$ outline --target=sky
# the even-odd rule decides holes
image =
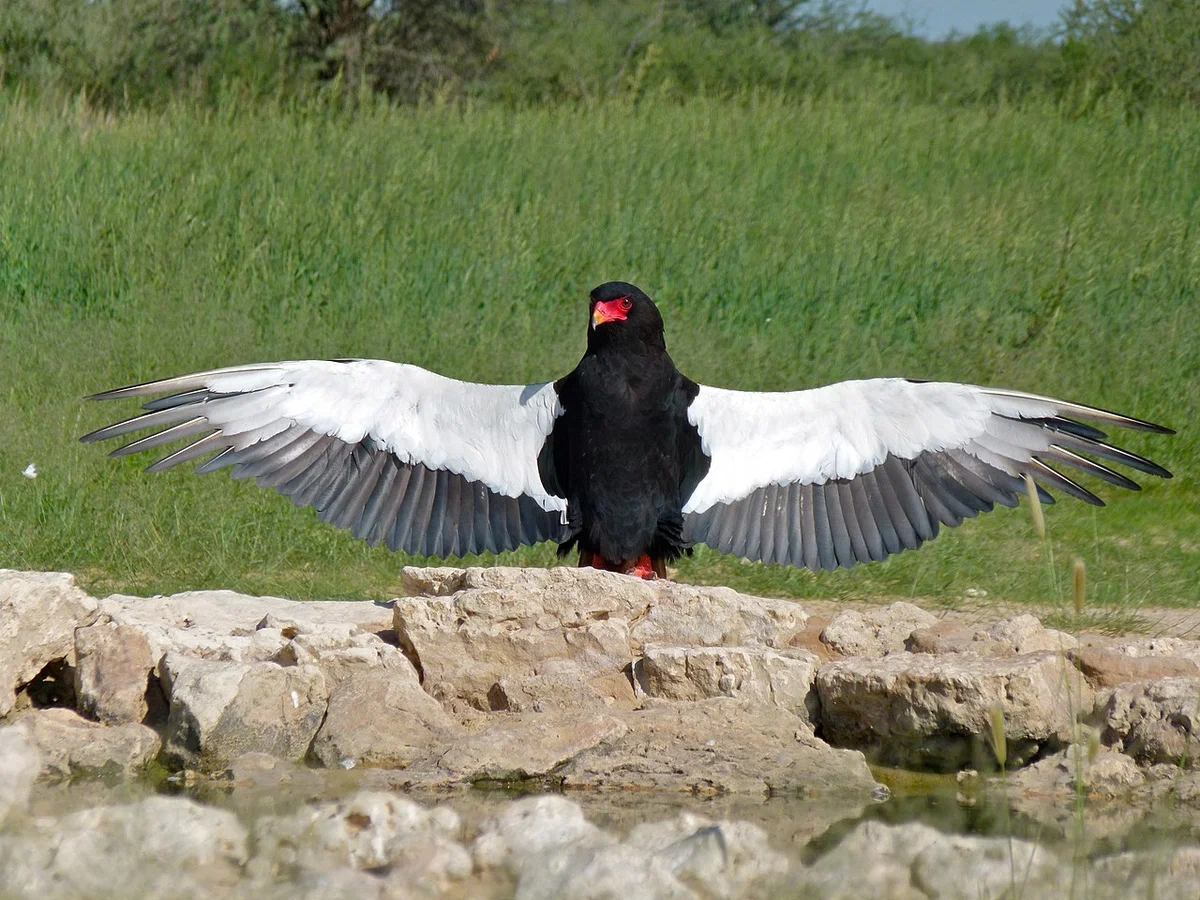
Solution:
[[[979,25],[1007,21],[1015,26],[1028,23],[1043,29],[1058,22],[1058,13],[1063,4],[1061,0],[867,0],[867,8],[894,18],[904,17],[912,22],[914,33],[931,38],[941,38],[954,28],[963,33],[972,33]]]

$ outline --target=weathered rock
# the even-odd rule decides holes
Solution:
[[[965,627],[955,622],[942,621],[930,627],[914,630],[905,643],[906,649],[913,653],[936,654],[947,654],[956,653],[987,657],[1004,657],[1014,655],[1012,647],[1006,643],[993,639],[989,632]]]
[[[437,701],[423,691],[411,666],[405,661],[405,668],[388,667],[362,670],[346,676],[330,695],[326,714],[312,747],[313,754],[324,766],[355,765],[403,768],[425,755],[435,744],[451,740],[459,728]]]
[[[628,726],[617,717],[568,711],[563,713],[528,714],[494,725],[483,733],[459,739],[437,757],[437,769],[450,779],[462,781],[535,779],[549,775],[584,751],[616,741],[628,731]]]
[[[1125,796],[1133,789],[1142,785],[1145,779],[1138,767],[1129,757],[1107,748],[1072,745],[1059,752],[1013,772],[1008,777],[1009,785],[1015,791],[1062,799],[1082,791],[1095,800],[1100,800]]]
[[[619,714],[630,730],[620,741],[608,741],[578,755],[559,772],[565,786],[610,789],[642,788],[690,792],[697,795],[733,793],[780,796],[867,798],[878,788],[860,752],[833,749],[815,737],[805,720],[780,709],[722,698],[685,703],[648,700],[646,709]]]
[[[508,804],[489,816],[482,824],[471,849],[475,863],[479,868],[507,868],[518,876],[528,864],[544,854],[570,845],[585,846],[607,846],[616,842],[613,837],[585,819],[583,812],[579,805],[557,794],[543,794],[525,797]]]
[[[906,641],[915,629],[932,627],[938,621],[936,617],[912,604],[900,601],[883,608],[863,611],[849,610],[839,613],[820,634],[821,641],[836,652],[844,656],[882,657],[887,654],[904,650]]]
[[[231,812],[201,806],[185,798],[156,796],[131,805],[95,807],[58,818],[35,818],[30,829],[22,833],[0,836],[0,879],[6,898],[37,900],[74,897],[168,897],[211,898],[230,897],[241,876],[241,866],[246,860],[247,831]]]
[[[840,900],[870,897],[891,900],[924,900],[928,898],[999,898],[1011,896],[1062,896],[1054,893],[1042,894],[1043,889],[1058,890],[1070,885],[1070,874],[1049,851],[1031,842],[1011,838],[949,835],[919,823],[891,825],[869,820],[859,825],[835,847],[798,875],[796,887],[803,895]]]
[[[1101,647],[1084,647],[1073,650],[1070,655],[1072,659],[1092,684],[1098,688],[1107,688],[1130,682],[1149,681],[1174,677],[1200,677],[1200,664],[1191,658],[1169,655],[1143,655]]]
[[[146,719],[150,709],[148,691],[158,690],[150,681],[156,662],[145,634],[134,627],[105,622],[75,630],[75,641],[77,663],[75,669],[75,688],[79,712],[106,724],[141,723]]]
[[[1016,812],[1040,824],[1043,840],[1067,839],[1075,845],[1077,855],[1085,854],[1092,846],[1100,850],[1122,842],[1124,836],[1145,827],[1145,821],[1154,804],[1147,789],[1145,776],[1131,758],[1092,742],[1087,745],[1075,745],[1008,775],[1006,789],[1000,792],[989,785],[990,800],[997,803],[1006,803]]]
[[[632,708],[636,701],[636,695],[627,673],[621,672],[580,681],[576,670],[569,668],[564,672],[552,670],[538,674],[515,677],[501,677],[489,690],[487,698],[489,708],[494,711],[521,712],[540,712],[617,707]]]
[[[748,822],[718,822],[686,812],[669,821],[645,823],[634,828],[623,843],[658,856],[679,880],[696,890],[701,897],[729,898],[772,896],[774,887],[789,870],[788,857],[771,849],[765,831]]]
[[[1008,645],[1016,655],[1044,651],[1062,651],[1078,647],[1078,641],[1074,636],[1060,631],[1045,628],[1037,618],[1029,614],[1023,614],[1012,619],[999,622],[991,628],[989,634],[992,640]]]
[[[223,768],[243,753],[257,751],[294,761],[304,757],[324,718],[329,690],[322,671],[309,665],[284,667],[271,663],[241,663],[199,659],[168,652],[159,667],[161,679],[171,704],[164,742],[164,756],[171,765],[208,770]]]
[[[972,763],[986,765],[992,753],[982,743],[990,733],[994,709],[1003,715],[1009,767],[1021,764],[1045,746],[1068,742],[1078,712],[1092,708],[1092,689],[1061,653],[1036,653],[1004,659],[980,658],[963,655],[948,658],[919,654],[897,654],[880,659],[853,658],[827,664],[817,672],[823,734],[834,745],[861,749],[883,762],[948,770]]]
[[[462,827],[458,815],[445,805],[428,810],[405,798],[390,793],[360,792],[340,803],[325,803],[307,807],[289,816],[265,817],[255,827],[256,854],[249,871],[259,878],[291,878],[306,872],[331,871],[346,867],[361,870],[389,870],[389,880],[419,885],[439,891],[472,872],[471,854],[456,840]]]
[[[0,827],[27,808],[32,789],[41,769],[42,761],[40,750],[24,724],[0,728]]]
[[[1002,837],[981,837],[973,835],[943,835],[918,853],[911,863],[912,885],[930,898],[954,898],[967,896],[983,900],[987,898],[1032,897],[1059,898],[1068,895],[1072,881],[1070,869],[1062,864],[1052,852],[1033,842]]]
[[[379,669],[388,670],[402,670],[415,676],[412,665],[397,648],[381,639],[378,634],[363,630],[355,623],[313,623],[269,614],[257,625],[256,632],[271,632],[286,641],[271,659],[282,665],[314,665],[322,670],[330,684],[334,685],[353,674]]]
[[[635,682],[643,695],[664,699],[688,701],[722,696],[778,706],[811,721],[818,700],[812,687],[819,661],[815,654],[803,649],[777,650],[737,647],[701,648],[647,647],[644,656],[634,664]]]
[[[1110,651],[1134,658],[1153,658],[1172,657],[1200,663],[1200,641],[1173,637],[1157,637],[1119,641],[1107,647]]]
[[[959,653],[987,657],[1006,657],[1033,652],[1070,650],[1078,646],[1078,639],[1066,633],[1045,628],[1035,616],[1024,614],[1008,620],[1002,620],[987,631],[983,631],[945,622],[914,630],[904,644],[910,652],[937,654]]]
[[[1200,857],[1200,847],[1181,847],[1173,850],[1134,851],[1116,854],[1096,860],[1088,873],[1087,890],[1089,900],[1126,900],[1131,897],[1152,897],[1156,900],[1192,900],[1200,895],[1200,874],[1196,867]]]
[[[132,627],[147,638],[156,665],[168,651],[203,659],[244,662],[266,661],[277,657],[294,637],[304,634],[328,633],[321,626],[332,626],[336,631],[350,627],[353,634],[375,635],[391,628],[391,608],[369,602],[329,601],[296,601],[272,597],[257,597],[221,590],[186,592],[169,596],[139,597],[112,595],[100,601],[100,613],[114,624]]]
[[[662,857],[625,844],[604,846],[569,846],[539,860],[538,865],[526,867],[518,882],[516,896],[519,900],[615,900],[634,897],[646,900],[697,900],[700,896],[683,884],[673,873],[667,860]]]
[[[59,708],[30,711],[22,716],[20,721],[41,750],[42,763],[41,776],[64,778],[86,774],[131,774],[143,768],[158,755],[161,745],[159,735],[149,727],[134,723],[112,726],[104,726],[84,719],[72,710]]]
[[[1195,767],[1200,735],[1200,678],[1169,678],[1158,681],[1125,683],[1114,688],[1103,710],[1104,741],[1143,763],[1184,763]]]
[[[76,586],[73,575],[48,572],[28,572],[0,569],[0,719],[9,714],[15,704],[17,689],[34,679],[47,665],[57,660],[64,660],[74,666],[74,633],[76,628],[90,625],[97,617],[97,602]]]
[[[505,867],[519,878],[516,893],[519,898],[729,898],[769,896],[771,887],[788,869],[788,859],[770,848],[764,831],[746,822],[717,822],[685,812],[672,820],[638,825],[623,843],[587,822],[578,806],[565,798],[552,795],[528,798],[515,802],[485,821],[474,847],[475,862],[484,868]]]
[[[544,700],[551,706],[562,699],[564,684],[594,685],[594,691],[581,697],[608,696],[606,687],[595,686],[628,668],[646,644],[689,646],[739,645],[783,648],[803,625],[806,617],[798,607],[788,602],[745,597],[725,588],[698,588],[664,582],[647,582],[613,573],[571,568],[537,569],[498,568],[453,570],[409,568],[404,571],[406,591],[428,596],[411,596],[395,601],[395,628],[404,649],[419,667],[425,688],[440,699],[462,698],[480,709],[493,708],[489,695],[501,680],[520,681],[528,705]],[[542,698],[531,694],[540,684],[547,693]]]

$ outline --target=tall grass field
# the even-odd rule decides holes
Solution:
[[[1013,602],[1066,603],[1073,559],[1087,563],[1090,603],[1119,610],[1200,602],[1200,120],[1192,113],[1072,119],[1050,105],[959,109],[864,102],[691,101],[531,109],[371,108],[352,114],[232,108],[214,113],[183,108],[112,118],[7,99],[0,114],[0,567],[72,570],[91,591],[160,592],[217,587],[309,598],[385,598],[398,592],[400,567],[420,560],[369,548],[267,490],[186,469],[148,477],[143,458],[112,460],[77,437],[136,409],[82,399],[100,389],[222,365],[293,358],[380,357],[418,364],[457,378],[518,383],[561,376],[584,350],[587,291],[607,279],[633,280],[661,304],[673,358],[689,376],[709,384],[760,390],[796,389],[848,378],[896,375],[1010,387],[1092,403],[1178,428],[1177,437],[1122,433],[1118,442],[1177,473],[1134,494],[1087,481],[1110,505],[1099,511],[1067,498],[1047,511],[1048,541],[1035,537],[1028,510],[998,510],[885,563],[825,574],[749,565],[701,549],[679,567],[678,579],[789,597],[909,597],[953,603],[970,593]],[[550,546],[500,556],[508,564],[554,564]]]

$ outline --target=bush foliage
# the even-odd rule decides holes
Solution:
[[[163,104],[181,95],[213,102],[226,94],[287,99],[314,95],[356,100],[375,93],[405,104],[430,99],[481,98],[515,104],[588,101],[653,94],[668,98],[772,92],[792,96],[871,96],[956,104],[1012,102],[1033,96],[1066,102],[1069,111],[1086,112],[1108,97],[1137,112],[1150,104],[1200,105],[1200,2],[1196,0],[1079,0],[1063,11],[1060,26],[1048,34],[1001,24],[936,41],[922,40],[890,20],[842,2],[814,0],[6,0],[0,7],[0,78],[7,87],[40,94],[85,95],[91,103],[112,109]]]

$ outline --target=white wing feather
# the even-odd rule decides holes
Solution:
[[[697,429],[711,466],[684,506],[683,513],[702,513],[719,503],[732,503],[767,485],[816,484],[859,476],[879,466],[890,454],[901,459],[915,459],[921,452],[960,449],[1010,474],[1018,474],[1034,455],[1049,448],[1054,436],[1036,424],[1012,420],[1071,415],[1128,426],[1134,420],[1088,407],[1035,395],[989,389],[971,385],[887,378],[843,382],[799,392],[753,393],[702,386],[689,409],[689,420]]]
[[[445,469],[507,497],[530,496],[543,510],[565,512],[566,500],[547,493],[538,474],[537,458],[561,408],[552,384],[488,385],[458,381],[412,365],[365,359],[344,361],[293,361],[221,369],[125,388],[99,396],[106,399],[181,391],[207,390],[214,397],[185,407],[190,415],[201,416],[236,449],[246,448],[295,425],[354,444],[367,439],[393,453],[401,463],[419,463],[430,469]],[[88,438],[102,439],[122,433],[103,429]]]

